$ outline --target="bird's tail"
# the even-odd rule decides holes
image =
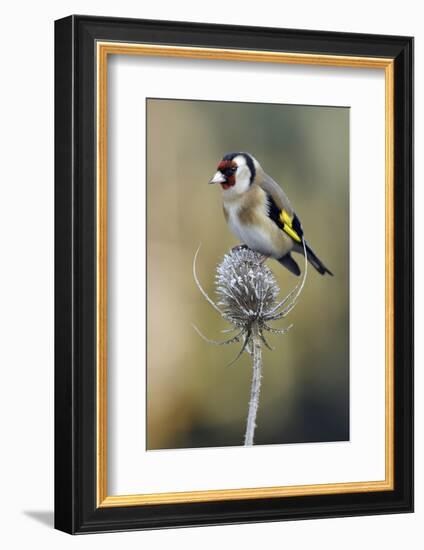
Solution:
[[[332,276],[333,276],[333,274],[323,263],[316,255],[307,243],[305,241],[305,245],[307,254],[307,258],[311,265],[322,275],[326,274],[327,273]]]

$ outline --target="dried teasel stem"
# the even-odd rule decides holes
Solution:
[[[279,335],[285,334],[292,327],[283,328],[273,327],[268,323],[285,318],[295,306],[305,285],[307,270],[307,255],[305,242],[303,242],[305,265],[302,280],[279,302],[278,297],[280,290],[272,271],[264,264],[264,256],[245,247],[239,247],[230,251],[218,266],[216,272],[216,292],[219,299],[217,304],[212,300],[202,287],[196,274],[196,262],[200,247],[196,252],[193,263],[193,276],[199,290],[205,299],[232,327],[222,332],[236,332],[235,336],[219,341],[211,340],[204,336],[198,328],[193,325],[198,334],[206,341],[220,346],[243,342],[239,352],[231,364],[237,361],[245,351],[252,357],[252,379],[244,446],[253,446],[259,402],[262,373],[262,345],[272,350],[265,337],[264,332]]]
[[[252,327],[252,377],[250,398],[248,412],[246,429],[244,443],[245,446],[252,446],[254,443],[254,436],[256,425],[256,419],[258,410],[262,375],[262,350],[258,327]]]

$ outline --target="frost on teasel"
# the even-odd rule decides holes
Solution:
[[[196,271],[196,263],[200,246],[195,255],[193,265],[193,272],[196,283],[203,296],[231,327],[222,331],[227,333],[236,332],[235,336],[219,341],[211,340],[203,335],[198,328],[194,327],[201,337],[209,343],[219,345],[240,344],[240,350],[231,364],[237,361],[244,351],[251,356],[253,369],[251,391],[244,444],[248,446],[253,445],[262,373],[262,346],[272,349],[266,339],[265,333],[285,335],[292,326],[280,327],[273,325],[274,322],[284,319],[296,305],[305,283],[307,272],[307,259],[305,243],[304,244],[305,265],[302,279],[284,298],[279,299],[280,289],[272,271],[265,263],[266,257],[243,246],[233,249],[225,255],[223,261],[216,267],[215,283],[218,300],[214,302],[206,293],[199,282]]]

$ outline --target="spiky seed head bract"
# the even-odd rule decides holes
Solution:
[[[247,248],[238,248],[231,251],[225,255],[223,261],[218,265],[216,273],[216,291],[220,308],[227,321],[235,326],[249,330],[254,323],[265,319],[270,314],[277,304],[277,300],[280,290],[277,282],[272,272],[264,262],[263,256]]]

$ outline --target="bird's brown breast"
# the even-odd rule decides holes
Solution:
[[[243,195],[238,213],[238,217],[241,223],[245,225],[254,225],[260,223],[259,219],[263,214],[263,210],[265,203],[265,198],[263,190],[256,185],[252,185],[248,192]]]

